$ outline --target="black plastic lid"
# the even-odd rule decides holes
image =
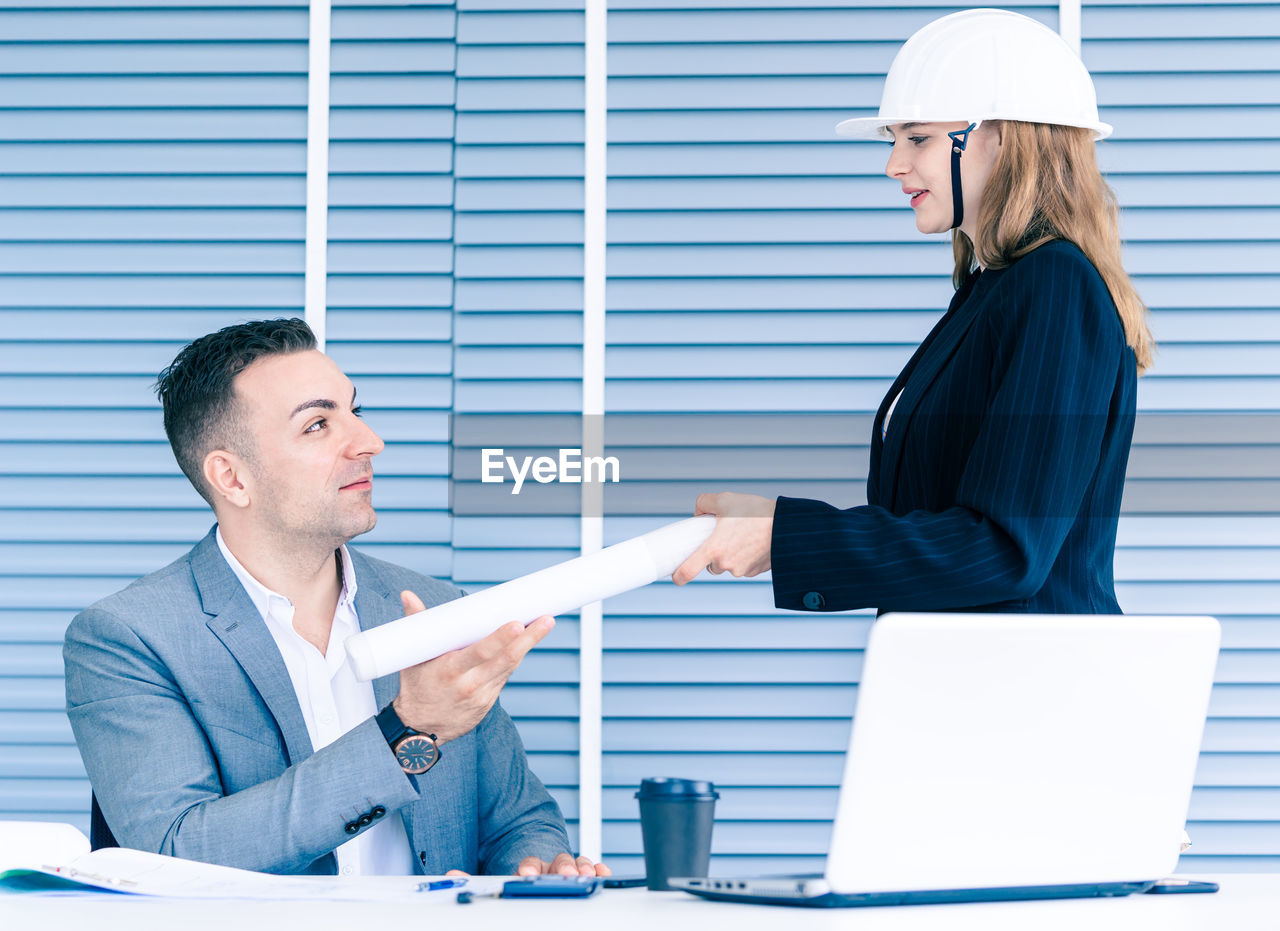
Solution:
[[[670,777],[656,777],[643,779],[640,788],[635,797],[639,799],[652,800],[689,800],[718,799],[719,795],[715,790],[712,781],[694,780]]]

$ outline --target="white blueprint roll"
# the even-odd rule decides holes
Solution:
[[[371,680],[470,645],[513,620],[527,624],[541,616],[561,614],[670,576],[710,535],[717,519],[712,515],[702,515],[671,524],[588,555],[579,557],[360,633],[347,639],[344,645],[358,679]]]

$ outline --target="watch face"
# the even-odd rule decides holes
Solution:
[[[407,736],[398,742],[395,750],[395,754],[403,770],[407,773],[416,775],[424,773],[432,767],[438,758],[438,750],[433,741],[425,735],[416,734]]]

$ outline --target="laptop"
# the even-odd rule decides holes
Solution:
[[[709,899],[817,907],[863,906],[1124,895],[1145,891],[1176,868],[1219,647],[1219,623],[1210,617],[923,614],[898,613],[879,618],[870,634],[826,869],[823,877],[696,877],[671,879],[672,886]]]

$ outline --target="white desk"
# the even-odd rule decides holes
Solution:
[[[256,931],[263,928],[314,931],[394,931],[404,928],[507,929],[514,931],[685,931],[787,931],[791,928],[926,931],[1247,931],[1280,928],[1280,874],[1233,874],[1211,877],[1222,884],[1222,892],[1209,895],[1145,895],[1122,898],[826,910],[706,902],[683,893],[652,893],[643,889],[605,890],[587,900],[477,900],[465,906],[448,901],[430,905],[319,901],[311,903],[151,899],[114,895],[64,897],[0,894],[0,927],[7,931],[57,931],[75,927],[91,931],[147,931],[176,928],[185,931]]]

